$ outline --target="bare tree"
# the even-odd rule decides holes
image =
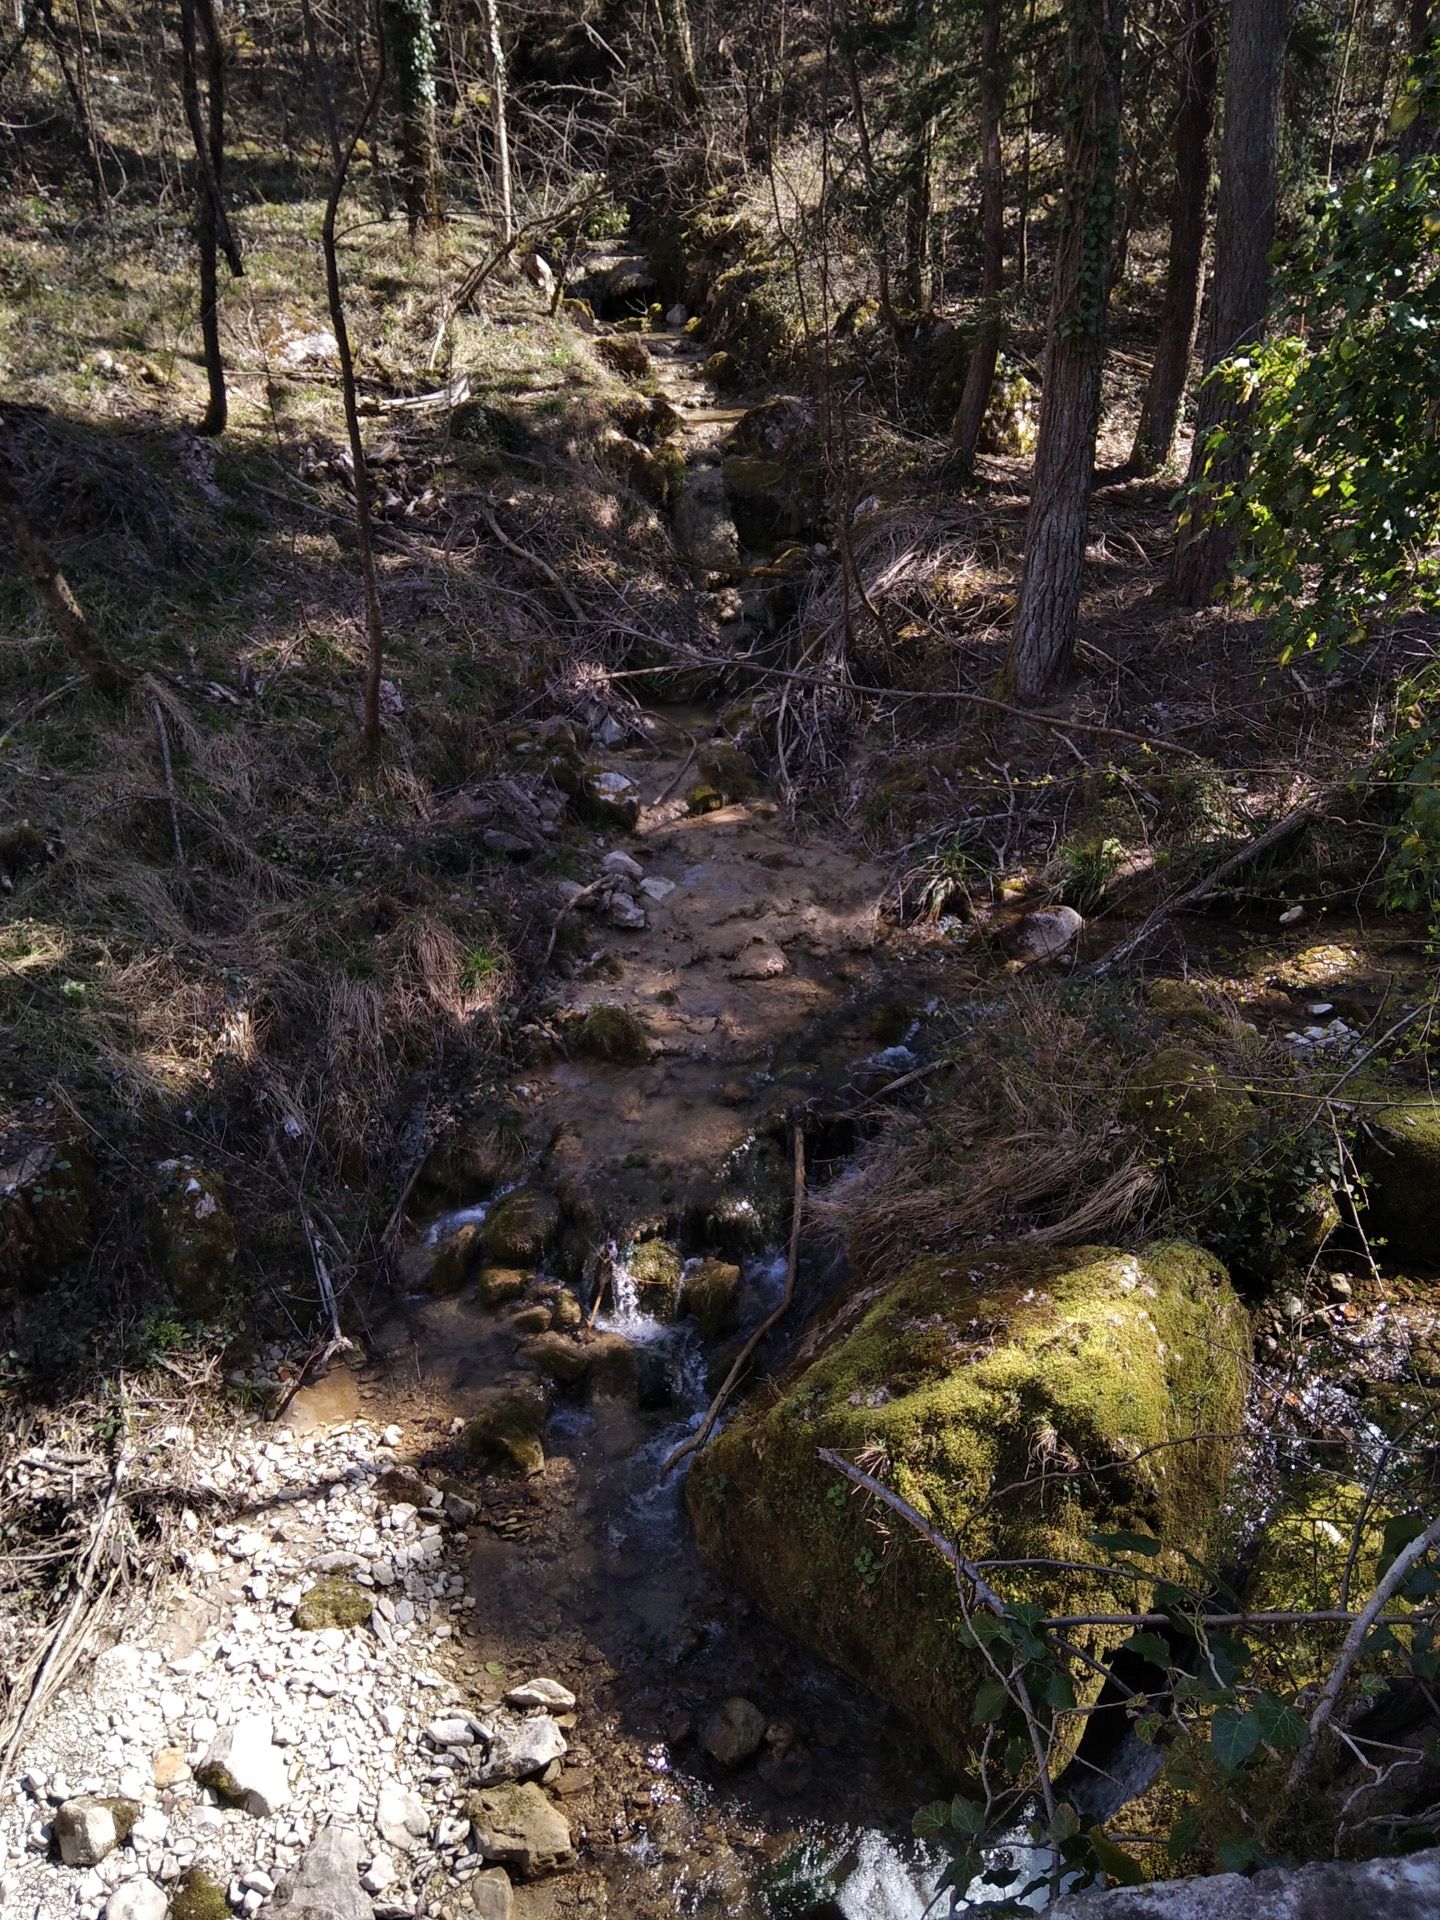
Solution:
[[[199,258],[201,331],[208,390],[207,409],[199,430],[205,434],[219,434],[226,426],[228,410],[225,370],[219,331],[218,259],[222,248],[232,275],[243,273],[243,261],[223,203],[225,89],[224,76],[225,59],[221,25],[222,0],[180,0],[182,101],[195,149],[197,166],[196,235]]]
[[[508,77],[499,13],[499,0],[481,0],[482,20],[489,81],[494,158],[494,183],[500,218],[499,241],[508,246],[515,237],[512,172],[508,125]]]
[[[1165,293],[1156,348],[1129,464],[1134,474],[1149,475],[1161,470],[1172,457],[1196,333],[1203,276],[1204,247],[1211,161],[1211,140],[1218,69],[1215,0],[1185,0],[1179,57],[1180,93],[1175,125],[1174,156],[1175,175]]]
[[[1243,411],[1234,389],[1216,369],[1258,335],[1264,323],[1271,284],[1270,252],[1275,232],[1279,135],[1279,104],[1287,34],[1286,0],[1233,0],[1225,76],[1225,98],[1213,273],[1205,357],[1206,377],[1199,394],[1195,435],[1189,470],[1190,493],[1178,532],[1173,572],[1175,597],[1191,607],[1208,603],[1229,571],[1237,542],[1234,528],[1214,519],[1207,504],[1216,491],[1242,479],[1249,464],[1242,437]]]
[[[342,138],[335,100],[319,47],[310,0],[300,0],[312,73],[321,103],[332,163],[331,180],[322,222],[322,243],[329,314],[337,345],[344,413],[353,471],[355,523],[366,611],[367,651],[363,690],[363,736],[367,753],[377,757],[381,746],[380,695],[385,638],[373,547],[370,479],[359,419],[356,383],[338,260],[335,222],[356,148],[367,133],[377,109],[385,81],[384,40],[377,32],[377,68],[360,116],[348,139]]]
[[[1061,216],[1044,369],[1042,401],[1021,586],[1007,664],[1007,679],[1019,700],[1035,703],[1051,694],[1069,673],[1075,646],[1098,424],[1119,156],[1124,0],[1068,0],[1066,64],[1068,83],[1065,196]]]
[[[1004,288],[1004,190],[1002,148],[1002,120],[1004,104],[1004,79],[1001,62],[1002,0],[983,0],[981,27],[979,97],[982,143],[980,181],[983,246],[979,325],[958,412],[955,434],[960,459],[967,466],[973,463],[995,376],[1001,337],[1000,301]]]

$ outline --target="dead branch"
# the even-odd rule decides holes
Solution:
[[[541,575],[561,597],[577,621],[583,620],[584,616],[580,605],[553,567],[545,560],[524,547],[503,532],[493,512],[488,507],[481,505],[480,513],[498,543]]]

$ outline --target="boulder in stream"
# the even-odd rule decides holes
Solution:
[[[544,1471],[544,1453],[542,1439],[548,1408],[548,1397],[538,1383],[528,1383],[486,1389],[477,1396],[475,1410],[463,1433],[467,1450],[476,1464],[497,1472],[530,1475]]]
[[[534,1266],[557,1235],[560,1223],[559,1201],[546,1189],[527,1185],[515,1189],[492,1206],[483,1223],[481,1243],[488,1260],[498,1266],[513,1267]]]
[[[973,1558],[1074,1563],[1076,1570],[1008,1570],[1001,1584],[1009,1602],[1036,1602],[1048,1611],[1089,1615],[1146,1606],[1151,1578],[1185,1578],[1182,1550],[1202,1555],[1220,1508],[1244,1405],[1250,1340],[1246,1317],[1219,1262],[1185,1242],[1142,1249],[1009,1247],[922,1259],[895,1278],[862,1276],[821,1312],[780,1380],[738,1414],[693,1466],[686,1497],[704,1553],[787,1629],[910,1715],[957,1769],[973,1767],[986,1729],[973,1721],[977,1694],[989,1671],[969,1638],[947,1562],[891,1515],[884,1537],[867,1524],[867,1507],[817,1455],[822,1447],[880,1464],[884,1481]],[[1105,1529],[1137,1531],[1165,1543],[1138,1581],[1081,1569],[1104,1559],[1088,1536]],[[1083,1715],[1056,1718],[1052,1764],[1061,1765],[1077,1741]],[[1070,1676],[1082,1708],[1097,1697],[1101,1675],[1077,1662]],[[1125,1630],[1083,1630],[1084,1650],[1101,1663]]]
[[[1429,1266],[1440,1265],[1440,1103],[1423,1095],[1397,1103],[1372,1115],[1363,1136],[1358,1160],[1366,1182],[1366,1230],[1384,1240],[1392,1257],[1416,1260]]]

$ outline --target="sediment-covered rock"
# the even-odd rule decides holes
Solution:
[[[989,1671],[968,1639],[951,1572],[941,1556],[890,1518],[888,1542],[866,1524],[864,1507],[817,1457],[821,1446],[880,1462],[885,1481],[973,1558],[1096,1564],[1093,1530],[1125,1529],[1160,1538],[1166,1550],[1145,1565],[1159,1577],[1184,1576],[1179,1550],[1202,1553],[1224,1492],[1247,1381],[1249,1325],[1220,1264],[1189,1244],[1169,1243],[1131,1253],[1108,1249],[999,1248],[968,1256],[925,1258],[897,1278],[857,1282],[819,1316],[790,1369],[720,1435],[693,1467],[686,1496],[703,1550],[789,1630],[912,1715],[953,1765],[970,1767],[985,1729],[973,1723],[976,1692]],[[1007,1571],[1006,1597],[1078,1615],[1143,1605],[1147,1583],[1087,1571]],[[1055,1722],[1057,1765],[1078,1736],[1078,1715]],[[1095,1697],[1100,1677],[1082,1666],[1071,1675],[1082,1706]],[[1081,1635],[1099,1658],[1124,1634],[1098,1628]]]

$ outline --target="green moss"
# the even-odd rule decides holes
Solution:
[[[965,1259],[924,1259],[891,1285],[856,1284],[820,1318],[773,1394],[738,1416],[694,1465],[687,1499],[703,1549],[791,1631],[921,1721],[946,1757],[962,1769],[974,1763],[980,1732],[971,1726],[971,1705],[984,1669],[966,1643],[952,1577],[939,1555],[896,1528],[885,1547],[865,1523],[864,1511],[815,1455],[821,1445],[883,1461],[887,1482],[972,1557],[1094,1562],[1091,1529],[1128,1528],[1161,1537],[1169,1550],[1146,1568],[1162,1576],[1184,1574],[1177,1549],[1202,1553],[1219,1505],[1244,1404],[1249,1336],[1245,1317],[1219,1264],[1189,1244],[1169,1243],[1133,1255],[1106,1249],[997,1249]],[[1070,1613],[1142,1604],[1146,1586],[1087,1572],[1006,1573],[1006,1596]],[[1080,1722],[1056,1720],[1056,1765],[1075,1744]],[[1072,1675],[1082,1706],[1093,1698],[1099,1681],[1085,1668]],[[1101,1654],[1120,1636],[1094,1630],[1088,1651]],[[717,1475],[725,1482],[725,1499],[706,1496]]]
[[[700,816],[721,810],[726,804],[724,796],[716,787],[707,782],[698,784],[690,790],[687,796],[687,808],[692,815]]]
[[[708,356],[703,366],[703,373],[715,386],[723,390],[737,386],[742,378],[742,371],[736,357],[729,350],[721,349]]]
[[[317,1581],[302,1597],[295,1609],[294,1619],[296,1627],[305,1631],[316,1631],[331,1627],[345,1628],[366,1624],[374,1611],[375,1595],[350,1578],[336,1573]]]
[[[1218,1067],[1192,1048],[1171,1045],[1137,1068],[1126,1094],[1126,1110],[1164,1160],[1185,1168],[1212,1167],[1223,1164],[1257,1127],[1262,1115],[1247,1091],[1227,1085]]]
[[[523,1351],[524,1359],[543,1376],[562,1386],[575,1386],[583,1382],[589,1370],[590,1357],[587,1349],[576,1341],[557,1331],[546,1331],[527,1341]]]
[[[594,351],[607,367],[624,378],[642,382],[650,378],[652,371],[650,355],[643,342],[636,338],[627,336],[607,336],[596,341]]]
[[[224,1890],[204,1869],[192,1867],[183,1873],[171,1893],[168,1910],[169,1920],[230,1920],[230,1911]]]
[[[737,1265],[714,1259],[706,1259],[684,1277],[681,1294],[681,1310],[695,1320],[706,1338],[718,1339],[738,1329],[740,1315],[741,1268]]]
[[[523,1185],[493,1204],[482,1225],[481,1244],[487,1260],[497,1266],[523,1266],[537,1263],[558,1232],[560,1224],[560,1203],[549,1190]]]
[[[465,1447],[477,1465],[503,1473],[530,1475],[544,1471],[542,1436],[548,1409],[548,1398],[540,1387],[527,1384],[486,1389],[478,1396],[477,1407],[464,1432]]]
[[[666,1319],[673,1317],[678,1305],[684,1263],[676,1247],[661,1239],[653,1238],[636,1243],[626,1256],[625,1265],[636,1287],[639,1305],[643,1311],[657,1318]]]
[[[533,1277],[529,1272],[508,1267],[488,1266],[481,1271],[477,1286],[479,1296],[486,1306],[499,1307],[524,1295]]]
[[[1359,1146],[1359,1163],[1366,1180],[1366,1227],[1371,1234],[1384,1240],[1392,1254],[1433,1265],[1440,1261],[1440,1104],[1427,1097],[1416,1097],[1375,1113],[1368,1123]]]
[[[571,1040],[572,1050],[578,1055],[615,1064],[634,1065],[645,1064],[651,1057],[650,1042],[638,1017],[627,1008],[610,1004],[591,1007],[574,1029]]]
[[[151,1220],[150,1245],[158,1269],[181,1311],[202,1315],[216,1311],[224,1302],[237,1251],[235,1223],[226,1203],[224,1183],[206,1169],[188,1159],[165,1162],[161,1167],[162,1185]]]
[[[706,749],[699,757],[698,766],[703,780],[723,795],[726,802],[731,803],[751,797],[758,791],[759,785],[754,764],[743,750],[728,743],[720,743]]]

